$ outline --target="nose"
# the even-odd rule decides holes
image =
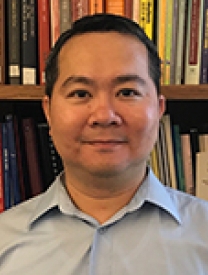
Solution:
[[[88,121],[90,126],[93,127],[99,126],[101,127],[118,126],[122,124],[122,120],[121,116],[117,113],[114,106],[110,101],[111,100],[99,100],[101,101],[97,104],[96,102],[92,108],[92,110]]]

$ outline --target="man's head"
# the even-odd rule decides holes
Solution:
[[[137,182],[143,178],[146,168],[146,162],[157,138],[159,120],[164,111],[164,98],[161,94],[157,94],[157,81],[159,81],[159,60],[155,49],[139,27],[127,19],[111,15],[96,15],[78,21],[69,33],[64,33],[56,45],[55,52],[50,57],[46,72],[54,70],[54,74],[47,73],[46,80],[49,94],[52,90],[52,96],[46,95],[43,100],[43,106],[50,128],[50,133],[56,147],[63,161],[67,181],[83,185],[88,189],[90,183],[102,188],[120,189],[123,183],[127,189],[130,181]],[[98,182],[102,179],[106,183],[101,187]],[[156,60],[157,66],[152,64],[152,58]],[[138,33],[132,36],[129,32]],[[146,40],[146,45],[140,40]],[[68,39],[69,34],[73,35]]]
[[[57,79],[59,72],[59,68],[58,61],[59,53],[62,48],[68,40],[77,35],[88,33],[117,32],[123,34],[130,35],[136,37],[139,41],[143,43],[147,49],[148,53],[148,58],[149,74],[153,81],[155,85],[158,95],[160,92],[160,78],[161,74],[160,63],[161,63],[155,46],[152,42],[146,35],[143,30],[139,25],[132,21],[124,17],[119,16],[110,14],[96,14],[92,16],[86,16],[75,22],[72,26],[72,28],[63,33],[58,40],[51,52],[48,58],[45,71],[46,77],[46,86],[45,91],[48,96],[51,97],[54,85]]]

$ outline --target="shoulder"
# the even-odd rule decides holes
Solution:
[[[15,238],[15,236],[20,235],[28,230],[28,228],[31,216],[34,211],[41,200],[42,194],[41,194],[18,205],[11,208],[0,214],[0,232],[1,238],[0,243],[5,242],[6,242],[10,239]]]
[[[184,221],[187,223],[198,223],[198,226],[201,226],[202,223],[208,230],[208,201],[203,200],[189,194],[170,188],[166,187],[167,192],[169,193],[170,197],[175,205],[180,216],[182,221]]]

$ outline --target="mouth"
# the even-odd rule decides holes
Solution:
[[[84,141],[83,144],[88,145],[99,150],[104,151],[110,151],[120,147],[121,146],[126,144],[127,142],[128,141],[120,140],[116,140],[112,139],[108,140],[98,139],[100,140],[96,140]]]

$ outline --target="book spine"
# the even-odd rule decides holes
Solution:
[[[37,3],[33,0],[21,0],[22,8],[21,15],[22,13],[22,33],[21,60],[22,80],[22,84],[33,84],[33,85],[37,84],[37,72],[38,66],[37,62],[38,58],[37,53],[38,55],[37,46],[37,21],[36,23],[37,17]]]
[[[174,155],[176,171],[176,175],[178,184],[178,190],[185,192],[185,185],[184,170],[182,158],[181,140],[180,133],[179,125],[175,124],[174,124],[172,128],[173,136],[173,141]]]
[[[188,33],[187,46],[185,70],[185,84],[199,84],[200,64],[200,60],[201,38],[201,21],[203,20],[201,16],[201,12],[203,0],[193,0],[189,2],[189,7],[188,28]]]
[[[104,11],[104,0],[91,0],[89,4],[89,12],[90,14],[103,13]]]
[[[138,23],[140,24],[140,25],[144,30],[148,37],[152,40],[153,40],[153,36],[154,18],[154,1],[152,0],[140,0],[139,17]]]
[[[49,185],[50,184],[51,184],[54,179],[53,169],[50,155],[50,151],[49,138],[48,127],[46,123],[39,123],[37,126],[38,140],[40,156],[40,165],[42,172],[43,178],[44,190],[46,190]]]
[[[175,84],[175,70],[177,54],[177,40],[178,24],[179,19],[178,17],[179,15],[178,10],[179,6],[179,2],[180,1],[176,0],[174,1],[173,2],[172,19],[172,36],[171,51],[170,56],[171,54],[170,63],[170,84]]]
[[[22,201],[26,200],[27,199],[26,194],[26,189],[25,185],[27,181],[26,179],[25,181],[26,175],[26,171],[24,171],[23,166],[24,166],[23,163],[25,161],[23,158],[23,152],[21,144],[21,140],[20,133],[19,129],[18,120],[16,116],[14,116],[13,119],[13,123],[15,139],[16,154],[17,162],[18,178],[19,178],[20,196]]]
[[[132,19],[133,19],[133,0],[125,0],[124,3],[124,14],[127,18]]]
[[[39,159],[37,145],[37,139],[34,122],[32,118],[23,118],[22,123],[23,132],[26,156],[26,161],[27,159],[29,177],[31,190],[31,196],[34,196],[40,194],[43,190],[42,177],[40,169]]]
[[[5,84],[6,80],[5,71],[6,71],[5,56],[5,0],[1,0],[3,1],[0,1],[0,84]]]
[[[158,0],[158,15],[157,34],[157,42],[158,52],[161,59],[161,84],[164,84],[165,82],[165,42],[166,24],[166,10],[167,0]]]
[[[89,5],[88,1],[84,0],[71,0],[72,14],[72,21],[73,23],[76,19],[77,20],[82,17],[89,14]]]
[[[4,181],[3,164],[3,152],[2,135],[2,123],[0,123],[0,212],[1,214],[4,210],[5,209],[4,204]]]
[[[4,183],[4,203],[5,209],[9,209],[11,206],[11,189],[10,184],[9,165],[9,157],[8,142],[8,138],[7,127],[5,122],[3,122],[2,125],[2,142],[3,160],[3,165]]]
[[[10,183],[12,198],[12,205],[16,205],[17,204],[21,201],[20,194],[20,188],[18,175],[17,158],[15,142],[14,130],[13,123],[13,119],[11,115],[6,115],[5,119],[6,127],[7,125],[8,141],[9,157],[10,177]]]
[[[203,22],[202,33],[202,47],[201,60],[200,77],[200,84],[207,84],[208,82],[208,0],[203,0],[205,1],[204,8],[204,13],[203,18],[204,18]]]
[[[55,148],[51,138],[49,134],[49,128],[47,124],[45,123],[39,123],[38,126],[38,133],[39,145],[40,153],[41,165],[44,178],[44,189],[48,189],[47,188],[55,178],[61,171],[63,168],[60,156],[58,154]]]
[[[69,29],[70,28],[72,23],[71,12],[71,6],[70,1],[66,0],[60,0],[60,33],[62,33]]]
[[[190,138],[189,134],[181,134],[181,140],[182,158],[184,170],[185,188],[186,193],[193,195],[194,195],[194,185],[193,174],[192,155],[190,142]]]
[[[164,124],[164,128],[166,144],[167,147],[166,147],[168,158],[170,174],[171,183],[171,187],[175,189],[177,189],[178,183],[177,184],[176,172],[174,156],[173,142],[172,135],[172,125],[170,117],[167,113],[166,115],[163,116],[161,122],[162,123]]]
[[[132,16],[132,20],[133,20],[137,23],[138,23],[139,17],[139,9],[140,7],[139,0],[133,0],[133,7]]]
[[[164,77],[164,84],[166,85],[170,84],[171,68],[171,62],[172,44],[173,20],[173,0],[168,0],[166,7],[166,14],[167,14],[166,19],[166,23],[165,42],[165,55],[164,70],[165,68]]]
[[[208,153],[206,152],[198,152],[196,156],[196,193],[195,195],[199,198],[206,200],[208,200],[208,161],[207,163],[208,157]]]
[[[187,6],[186,0],[182,0],[178,1],[178,22],[176,38],[176,47],[175,66],[175,76],[174,83],[180,85],[182,82],[183,62],[184,51],[185,35],[185,26],[186,26],[185,22],[186,18],[185,14],[186,10],[186,4]]]
[[[60,8],[59,4],[60,4],[58,0],[57,1],[51,0],[50,1],[50,7],[49,5],[50,11],[50,20],[51,38],[51,46],[52,48],[60,35]]]
[[[122,0],[106,0],[105,3],[105,11],[106,13],[110,13],[119,15],[124,16],[124,1]]]
[[[50,26],[49,7],[49,2],[46,0],[38,0],[38,51],[39,67],[38,72],[39,70],[39,81],[38,81],[41,85],[45,84],[45,72],[44,74],[45,66],[45,62],[50,50]]]
[[[161,122],[159,126],[159,134],[158,141],[156,144],[158,159],[159,166],[160,172],[161,177],[160,175],[161,182],[163,182],[166,186],[173,187],[174,187],[172,183],[170,173],[170,169],[168,157],[167,144],[166,140],[164,123]]]
[[[7,23],[8,33],[7,37],[8,41],[7,43],[8,49],[7,63],[8,69],[8,83],[11,84],[20,84],[21,82],[20,69],[20,4],[21,4],[19,0],[8,0],[7,3]]]

